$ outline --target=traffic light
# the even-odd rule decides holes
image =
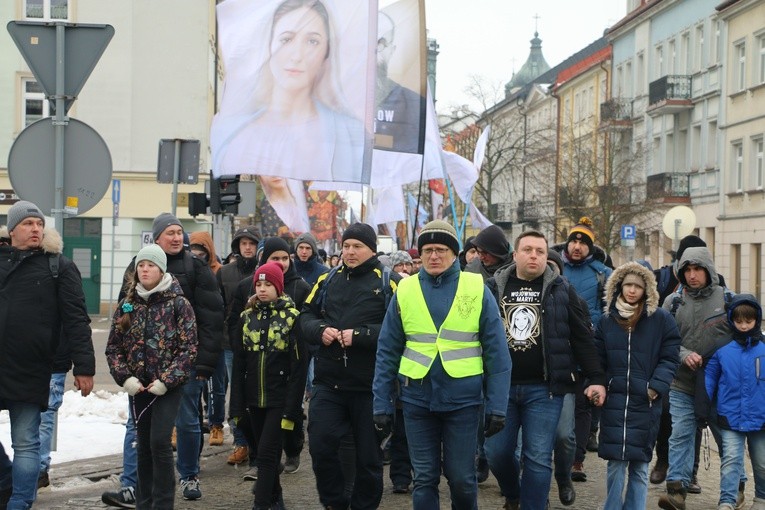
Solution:
[[[188,193],[188,207],[189,215],[194,216],[207,214],[207,209],[209,202],[206,193]]]
[[[238,191],[239,175],[225,175],[218,178],[212,178],[210,188],[210,210],[211,214],[227,213],[238,214],[238,209],[237,204],[241,203],[241,196]]]

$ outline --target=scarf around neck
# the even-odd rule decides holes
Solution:
[[[146,290],[144,286],[139,282],[136,286],[136,293],[142,298],[147,301],[152,294],[164,291],[169,290],[172,284],[172,275],[169,273],[164,273],[162,278],[158,284],[154,288],[150,290]]]

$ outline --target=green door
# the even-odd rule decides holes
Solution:
[[[64,255],[76,264],[82,276],[82,282],[88,313],[92,315],[100,314],[101,253],[101,219],[92,218],[70,218],[64,220]]]

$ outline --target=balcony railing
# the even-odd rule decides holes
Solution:
[[[685,173],[673,173],[662,173],[648,176],[646,183],[646,190],[648,199],[658,199],[662,200],[673,199],[688,199],[690,195],[689,190],[689,175]]]
[[[667,75],[654,81],[649,84],[649,107],[661,102],[672,101],[690,101],[692,90],[691,76],[683,75]]]
[[[600,104],[600,121],[603,123],[618,121],[631,121],[632,117],[632,98],[612,98],[605,102]]]

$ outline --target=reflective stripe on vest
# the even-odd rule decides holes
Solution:
[[[459,378],[483,374],[482,350],[478,335],[484,290],[482,275],[470,273],[461,273],[452,305],[439,331],[435,327],[423,295],[419,279],[415,276],[401,280],[397,290],[397,298],[401,313],[402,326],[406,336],[406,344],[401,361],[399,370],[402,375],[415,379],[423,379],[428,372],[436,356],[440,355],[445,372],[451,377]]]

